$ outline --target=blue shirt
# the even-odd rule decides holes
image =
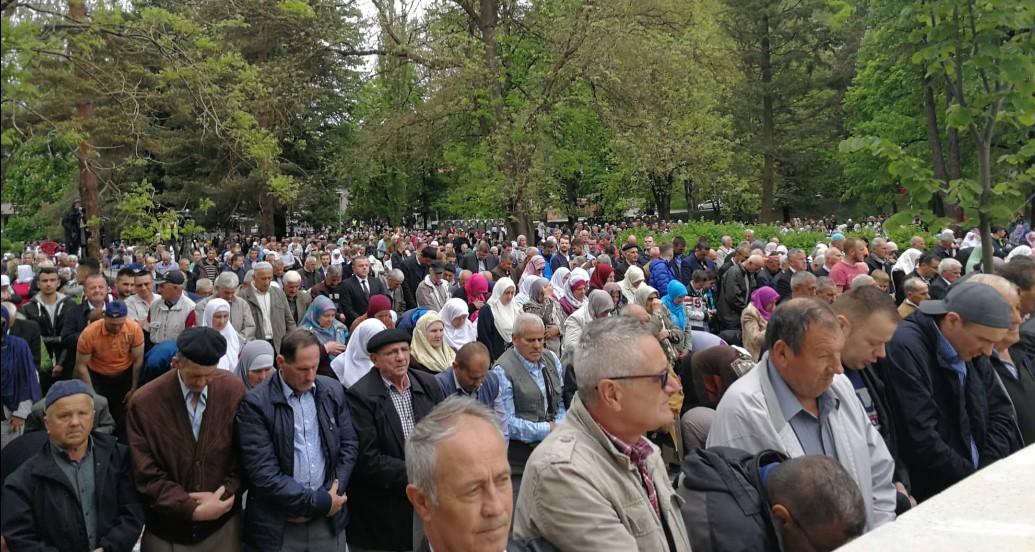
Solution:
[[[187,414],[195,441],[197,442],[204,413],[206,409],[207,399],[207,386],[201,391],[198,399],[196,405],[193,400],[194,393],[185,385],[177,370],[177,377],[184,397]]]
[[[944,336],[936,325],[935,327],[938,337],[938,354],[951,368],[957,375],[960,386],[959,385],[960,396],[966,396],[966,392],[965,388],[967,373],[967,367],[965,362],[959,356],[957,352],[948,340]],[[976,469],[979,464],[979,455],[975,440],[970,436],[970,446],[973,465]]]
[[[838,459],[837,452],[829,422],[829,412],[838,406],[838,399],[828,390],[817,398],[818,418],[804,408],[771,362],[768,362],[768,374],[775,392],[782,413],[786,421],[790,424],[806,455],[826,455]]]
[[[321,443],[315,400],[315,384],[302,394],[297,393],[281,378],[284,395],[293,412],[293,478],[310,491],[323,488],[326,465]]]
[[[549,422],[536,422],[519,418],[515,412],[513,386],[502,367],[498,365],[491,370],[496,374],[500,384],[500,393],[507,420],[505,432],[511,440],[515,440],[527,443],[536,443],[542,441],[549,434],[550,428]],[[554,353],[544,349],[542,353],[544,358],[538,363],[532,364],[519,354],[516,355],[525,369],[529,372],[543,396],[544,409],[548,408],[546,385],[543,373],[545,358],[549,355],[552,365],[558,366],[558,381],[563,382],[564,369]],[[558,424],[563,421],[566,413],[562,400],[556,406],[556,415],[553,421]]]

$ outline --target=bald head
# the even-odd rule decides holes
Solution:
[[[649,322],[650,316],[643,306],[634,303],[630,303],[623,308],[621,312],[622,315],[638,319],[641,322]]]
[[[760,270],[764,265],[765,261],[765,257],[757,254],[753,254],[746,260],[744,264],[744,268],[749,272],[756,272]]]

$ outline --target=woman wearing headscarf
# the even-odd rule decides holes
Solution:
[[[444,322],[445,340],[446,344],[456,352],[464,345],[477,340],[477,330],[475,322],[471,320],[467,304],[463,299],[451,298],[438,313],[440,318]]]
[[[505,277],[497,281],[493,289],[491,296],[485,305],[478,311],[477,328],[478,341],[484,344],[489,350],[492,363],[503,354],[512,342],[513,325],[519,310],[514,300],[516,293],[516,286],[510,278]]]
[[[626,299],[618,283],[614,282],[607,282],[604,287],[603,290],[611,296],[615,304],[616,313],[619,313],[624,306],[627,305]]]
[[[472,274],[464,286],[468,307],[468,311],[472,321],[477,320],[479,311],[485,304],[487,300],[489,287],[486,278],[481,274]]]
[[[416,325],[411,342],[410,351],[411,358],[410,367],[432,373],[441,373],[451,367],[455,356],[453,349],[444,340],[445,324],[436,312],[429,312],[420,318]]]
[[[614,270],[612,266],[608,264],[598,264],[594,269],[591,275],[589,287],[590,291],[598,289],[604,289],[607,284],[614,282]]]
[[[636,289],[634,299],[636,304],[642,306],[647,312],[650,318],[654,333],[671,364],[675,365],[678,360],[686,356],[689,346],[687,335],[675,325],[669,312],[658,291],[648,285],[644,284]]]
[[[219,332],[227,340],[227,349],[223,357],[219,360],[218,367],[223,370],[232,371],[236,368],[240,351],[246,341],[239,335],[230,321],[230,306],[227,301],[217,298],[213,298],[205,305],[202,326],[210,327]]]
[[[336,319],[337,307],[333,301],[327,297],[321,295],[314,298],[312,303],[307,310],[300,325],[303,328],[309,330],[315,334],[326,351],[328,358],[332,360],[340,354],[346,351],[346,346],[349,336],[348,330],[344,324]]]
[[[556,302],[563,298],[566,292],[566,284],[571,272],[567,267],[559,267],[550,278],[551,287],[553,288],[553,296]]]
[[[535,255],[526,262],[524,269],[518,281],[519,284],[527,278],[541,277],[546,266],[546,260],[540,255]]]
[[[684,304],[683,304],[688,292],[685,286],[679,280],[671,280],[668,285],[667,291],[666,295],[662,298],[662,302],[668,311],[669,317],[676,328],[682,332],[686,332],[688,321]]]
[[[560,300],[561,307],[566,316],[570,316],[574,312],[583,306],[586,300],[588,291],[589,275],[583,269],[577,268],[570,272],[569,276],[565,285],[565,294]]]
[[[529,292],[529,297],[522,306],[523,311],[540,317],[546,329],[544,347],[559,355],[560,351],[561,327],[557,312],[560,308],[553,299],[553,289],[548,280],[542,277],[538,277],[532,282]]]
[[[896,293],[896,303],[900,303],[905,299],[903,284],[906,279],[914,272],[917,263],[922,253],[920,250],[913,248],[907,248],[899,257],[892,269],[892,279]]]
[[[25,419],[30,415],[32,404],[40,399],[41,393],[37,372],[29,346],[23,338],[9,334],[11,316],[7,308],[0,307],[0,315],[3,319],[0,323],[0,395],[3,411],[3,421],[0,425],[0,449],[23,433]]]
[[[761,286],[752,293],[749,305],[741,313],[742,342],[756,362],[760,359],[762,346],[764,342],[768,321],[780,298],[779,293],[769,286]]]
[[[366,350],[369,340],[378,333],[386,329],[385,323],[376,318],[371,318],[363,321],[357,326],[350,339],[350,345],[343,354],[337,356],[331,364],[331,368],[338,380],[347,388],[352,386],[357,381],[368,373],[373,364]]]
[[[635,290],[644,283],[644,271],[637,266],[631,266],[626,270],[624,278],[619,285],[628,303],[635,302]]]
[[[562,365],[571,366],[581,340],[581,336],[590,321],[608,316],[614,311],[614,304],[609,294],[601,290],[595,290],[589,294],[583,306],[568,316],[564,323],[565,327],[562,351]]]
[[[243,348],[236,367],[237,375],[241,378],[246,390],[250,390],[267,379],[272,375],[274,367],[275,353],[272,345],[264,340],[255,340],[246,344]]]
[[[1016,257],[1023,256],[1033,256],[1033,249],[1026,245],[1020,245],[1013,248],[1007,256],[1005,260],[1009,262]]]
[[[369,297],[367,311],[362,315],[356,318],[349,329],[350,333],[354,333],[359,324],[368,319],[379,319],[386,328],[395,328],[396,324],[395,313],[392,307],[391,300],[386,295],[376,294]]]

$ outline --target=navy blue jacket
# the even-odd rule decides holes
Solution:
[[[679,273],[680,282],[689,288],[693,274],[697,270],[705,270],[709,271],[714,275],[718,275],[718,269],[713,261],[707,258],[703,261],[700,260],[692,253],[685,256],[682,261]]]
[[[938,352],[938,331],[935,318],[916,311],[901,322],[888,346],[886,359],[890,366],[884,373],[890,401],[896,413],[900,455],[905,462],[912,482],[912,493],[919,501],[930,497],[981,468],[1015,451],[1019,446],[1010,402],[987,363],[968,362],[965,384],[961,390],[959,378],[950,365]],[[979,453],[978,467],[973,465],[969,443],[973,438]]]
[[[342,385],[332,378],[317,375],[315,402],[326,469],[323,488],[309,491],[293,478],[294,462],[294,413],[284,394],[280,373],[275,373],[271,378],[249,391],[241,402],[237,416],[237,429],[242,461],[250,482],[245,515],[244,549],[257,551],[280,550],[287,518],[298,517],[327,520],[332,526],[333,533],[338,534],[345,529],[347,522],[347,505],[332,518],[326,518],[332,502],[328,493],[334,479],[338,480],[339,494],[344,494],[358,456],[358,441]]]

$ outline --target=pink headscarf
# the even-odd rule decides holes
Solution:
[[[465,291],[467,295],[467,301],[469,305],[473,305],[477,301],[486,302],[488,293],[488,283],[483,275],[476,273],[471,276],[467,281],[464,286]],[[477,319],[478,311],[475,309],[470,318],[472,321]]]
[[[773,311],[767,309],[767,305],[776,301],[779,297],[779,293],[772,288],[767,286],[763,286],[755,290],[751,296],[751,302],[759,312],[763,318],[768,321]]]

